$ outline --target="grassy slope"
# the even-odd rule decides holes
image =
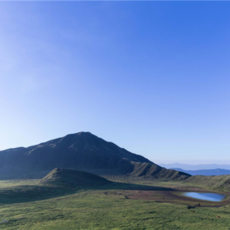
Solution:
[[[15,199],[3,200],[10,196],[4,193],[17,189],[16,187],[0,188],[0,219],[8,219],[8,222],[0,224],[1,229],[17,229],[21,230],[28,229],[34,230],[59,229],[152,229],[206,229],[210,230],[215,229],[230,229],[230,221],[229,217],[230,211],[230,206],[215,208],[196,208],[194,213],[192,209],[187,209],[187,205],[176,205],[157,202],[153,201],[135,200],[127,199],[123,196],[110,196],[104,194],[109,189],[115,193],[120,192],[113,187],[105,187],[95,190],[73,190],[71,194],[64,194],[64,190],[60,193],[58,197],[49,197],[48,194],[56,191],[55,187],[46,187],[43,196],[48,199],[23,200],[28,197],[25,190],[25,198],[22,197],[23,193],[11,193],[11,198],[15,197]],[[153,182],[142,182],[142,184],[156,184]],[[178,185],[175,183],[170,182],[172,187]],[[165,187],[169,183],[162,183]],[[31,189],[35,186],[31,184]],[[26,187],[19,186],[21,189]],[[162,184],[158,181],[158,185]],[[177,184],[181,185],[181,181]],[[118,185],[117,189],[121,189]],[[222,218],[217,218],[218,215]]]
[[[7,205],[2,206],[0,212],[1,217],[10,220],[6,223],[2,224],[1,229],[34,229],[38,230],[55,229],[174,229],[227,229],[230,227],[229,212],[230,208],[217,208],[219,209],[208,208],[196,209],[195,213],[181,205],[175,206],[168,204],[162,204],[151,201],[130,200],[122,198],[108,197],[97,191],[98,192],[83,192],[68,196],[52,199],[45,201]],[[216,218],[217,214],[221,216],[221,220]]]
[[[134,166],[133,171],[129,174],[132,176],[143,176],[150,177],[155,179],[166,180],[184,180],[190,177],[190,175],[185,173],[174,170],[166,169],[158,166],[158,165],[146,163],[134,162],[132,162],[133,166]]]
[[[187,179],[186,182],[192,184],[198,185],[203,187],[215,190],[224,191],[229,191],[230,189],[230,175],[224,175],[220,176],[193,176]]]
[[[111,182],[101,177],[93,174],[81,171],[68,169],[61,169],[55,168],[39,182],[42,184],[50,184],[63,186],[74,187],[87,187],[85,186],[91,187],[109,184]]]

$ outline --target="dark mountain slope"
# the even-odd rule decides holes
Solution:
[[[0,151],[0,178],[18,178],[20,177],[31,178],[35,177],[40,178],[44,176],[54,168],[65,168],[81,170],[103,175],[122,175],[127,174],[137,176],[143,176],[147,175],[157,177],[157,174],[164,171],[168,178],[173,174],[170,170],[168,171],[153,163],[140,155],[134,154],[110,142],[108,142],[88,132],[80,132],[80,133],[68,135],[62,138],[58,138],[50,141],[26,148],[9,149],[4,151]],[[140,165],[143,163],[148,163],[148,165]],[[182,173],[181,176],[184,177],[185,173]],[[138,161],[138,165],[134,163]]]

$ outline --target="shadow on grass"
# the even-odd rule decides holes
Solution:
[[[109,190],[112,189],[116,190],[114,189],[131,190],[144,190],[161,191],[175,191],[175,189],[163,187],[157,186],[142,185],[129,183],[113,182],[111,182],[111,183],[105,186],[102,186],[107,189]]]
[[[132,190],[165,191],[175,191],[174,189],[162,187],[141,185],[126,183],[114,182],[110,182],[109,184],[101,186],[93,187],[79,187],[68,185],[59,186],[37,185],[25,185],[12,187],[8,188],[4,188],[0,189],[0,204],[10,204],[17,203],[30,202],[48,199],[62,196],[66,195],[70,195],[78,192],[94,190]]]

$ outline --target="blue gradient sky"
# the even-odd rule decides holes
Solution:
[[[111,141],[131,151],[142,155],[157,163],[181,162],[186,163],[230,163],[230,41],[230,2],[224,2],[25,2],[0,2],[0,150],[21,146],[28,146],[80,131],[89,131],[106,140]]]

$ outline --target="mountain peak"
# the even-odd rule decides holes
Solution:
[[[82,131],[77,133],[75,134],[80,136],[81,135],[93,135],[93,134],[89,132]]]
[[[0,151],[0,175],[12,175],[11,178],[16,177],[16,178],[20,175],[28,175],[33,172],[37,175],[44,174],[55,168],[61,168],[72,169],[91,172],[102,175],[115,175],[134,174],[139,176],[150,175],[156,178],[160,176],[159,173],[163,169],[144,157],[130,152],[125,149],[120,147],[112,142],[108,142],[99,137],[96,136],[89,132],[84,132],[82,131],[74,134],[71,134],[26,148],[22,148],[5,151]],[[171,171],[163,172],[163,176],[168,175],[167,178],[168,178],[175,174]],[[60,169],[54,169],[53,175],[59,174]],[[63,171],[63,173],[67,173],[67,171]],[[179,176],[185,176],[180,174]]]

